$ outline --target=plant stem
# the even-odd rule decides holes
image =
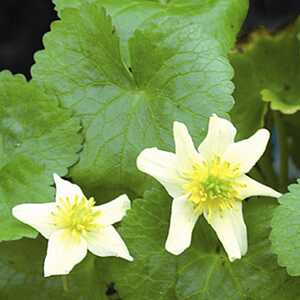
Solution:
[[[66,291],[66,294],[69,290],[68,283],[67,275],[64,275],[60,278],[62,278],[63,289],[65,293]]]
[[[287,138],[284,125],[282,120],[282,116],[279,112],[275,111],[274,112],[274,118],[275,126],[277,134],[277,138],[279,146],[280,152],[280,171],[279,176],[280,184],[280,188],[284,193],[287,189],[288,181],[288,149]]]

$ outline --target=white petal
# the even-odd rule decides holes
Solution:
[[[68,230],[58,230],[51,235],[48,244],[47,254],[44,265],[44,273],[45,277],[53,275],[64,275],[70,273],[74,266],[84,259],[87,253],[87,244],[85,240],[81,238],[74,238]]]
[[[106,225],[110,225],[115,223],[121,221],[124,216],[125,216],[128,209],[130,209],[131,205],[129,198],[125,195],[122,195],[117,198],[109,202],[99,206],[96,206],[94,209],[101,212],[100,218],[99,219],[101,223],[102,224]]]
[[[86,235],[86,239],[88,244],[89,251],[98,256],[106,257],[111,256],[120,257],[125,259],[129,261],[133,261],[133,259],[130,255],[128,250],[124,242],[114,227],[109,225],[109,226],[103,228],[98,230],[99,231],[92,232]]]
[[[181,254],[184,250],[190,246],[192,237],[192,232],[196,222],[200,214],[196,212],[192,203],[187,200],[187,196],[182,196],[174,199],[172,205],[171,218],[168,236],[165,247],[167,251],[175,255]]]
[[[141,152],[137,159],[137,165],[138,169],[152,176],[161,183],[172,197],[176,197],[183,194],[183,190],[182,186],[186,183],[179,175],[177,169],[176,155],[173,153],[162,151],[156,148],[148,148]]]
[[[240,164],[240,170],[242,174],[247,173],[256,163],[260,158],[264,152],[266,148],[270,135],[269,131],[265,129],[259,129],[254,135],[249,138],[230,145],[225,152],[223,156],[223,159],[231,163]]]
[[[225,151],[229,145],[233,143],[236,134],[236,130],[232,123],[226,119],[220,118],[216,115],[213,115],[209,120],[208,132],[206,137],[200,145],[198,149],[202,156],[207,160],[213,158],[213,156],[221,156]]]
[[[228,256],[230,261],[235,261],[233,260],[239,259],[246,254],[247,250],[247,231],[246,226],[243,219],[242,207],[242,203],[237,200],[234,207],[230,209],[225,210],[222,215],[219,211],[215,211],[209,218],[204,212],[204,216],[215,231],[225,250]]]
[[[47,203],[27,204],[23,204],[15,206],[12,210],[13,216],[22,222],[32,227],[42,234],[45,238],[49,238],[49,237],[55,229],[55,227],[53,224],[51,216],[51,212],[53,212],[57,204],[53,203]]]
[[[243,199],[254,196],[267,196],[271,197],[278,198],[282,195],[281,194],[271,188],[260,183],[256,181],[245,175],[241,176],[240,180],[239,178],[237,181],[244,185],[244,186],[240,188],[239,192],[241,200],[242,199]]]
[[[178,122],[174,122],[173,126],[173,130],[176,150],[176,155],[178,166],[180,172],[189,172],[192,168],[193,164],[197,161],[202,160],[200,156],[200,155],[195,148],[191,137],[186,127],[183,123]]]
[[[64,198],[69,197],[71,201],[72,200],[77,196],[80,198],[84,197],[84,195],[80,187],[79,186],[61,178],[61,177],[56,174],[53,174],[54,179],[56,186],[56,200],[57,202],[60,198]]]

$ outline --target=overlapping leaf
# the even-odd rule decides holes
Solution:
[[[244,204],[244,213],[249,235],[249,250],[247,255],[241,260],[230,263],[214,233],[203,218],[199,220],[194,232],[192,245],[183,255],[176,257],[169,254],[164,250],[164,244],[167,236],[171,202],[164,192],[158,191],[147,192],[145,199],[135,201],[133,207],[121,227],[122,233],[136,259],[132,264],[109,262],[113,265],[111,277],[117,282],[116,286],[123,300],[132,300],[136,299],[147,300],[153,299],[164,300],[184,299],[201,300],[205,299],[224,300],[244,300],[252,299],[258,300],[273,299],[280,300],[297,299],[300,294],[299,280],[289,278],[283,269],[277,266],[275,257],[270,253],[270,243],[268,239],[271,215],[276,203],[271,199],[252,199]]]
[[[7,242],[1,244],[0,253],[0,299],[12,300],[16,299],[21,300],[51,300],[55,299],[64,300],[104,300],[108,299],[105,294],[106,289],[106,285],[104,281],[104,274],[96,271],[93,257],[88,257],[79,265],[75,268],[70,276],[66,277],[58,276],[47,278],[43,278],[43,261],[46,254],[46,241],[41,239],[34,240],[24,239],[19,241],[7,243]]]
[[[120,34],[121,46],[121,50],[125,60],[129,63],[128,45],[128,41],[136,30],[146,29],[151,23],[163,22],[167,21],[176,25],[177,21],[184,22],[186,27],[192,24],[198,24],[198,30],[206,33],[215,38],[219,41],[225,55],[234,44],[236,35],[239,31],[247,10],[248,4],[248,0],[208,0],[204,1],[192,0],[156,0],[121,0],[53,0],[59,13],[65,8],[78,7],[86,3],[98,3],[107,9],[108,13],[112,16],[115,27]]]
[[[272,229],[271,238],[273,251],[278,255],[278,261],[280,265],[286,267],[289,274],[293,276],[300,276],[300,240],[299,236],[300,228],[300,182],[298,179],[298,184],[293,184],[289,186],[289,192],[280,198],[280,206],[276,208],[272,221]]]
[[[197,23],[186,26],[186,20],[178,18],[176,23],[162,20],[154,24],[144,31],[138,31],[129,39],[130,66],[125,64],[120,53],[118,33],[101,7],[101,3],[81,5],[80,9],[66,9],[61,12],[62,21],[54,22],[51,31],[44,40],[46,50],[36,55],[36,64],[32,69],[33,78],[51,94],[56,95],[64,106],[73,109],[82,120],[85,134],[85,143],[80,162],[72,171],[72,178],[92,192],[101,188],[101,197],[105,188],[114,189],[114,193],[130,190],[141,194],[148,180],[136,170],[135,161],[137,154],[146,147],[155,146],[168,150],[172,144],[171,131],[173,120],[184,121],[190,127],[192,135],[203,138],[208,118],[213,112],[223,116],[232,106],[232,84],[230,80],[232,76],[232,69],[224,57],[218,41],[209,34],[204,34]],[[236,19],[241,19],[241,14],[238,10]],[[209,11],[209,6],[202,13]]]
[[[161,300],[175,300],[174,294],[175,292],[174,287],[176,279],[176,263],[175,256],[167,253],[164,248],[164,245],[168,230],[168,222],[167,220],[170,209],[171,202],[162,192],[154,190],[146,193],[145,199],[139,199],[133,202],[133,208],[128,212],[128,216],[123,220],[120,231],[130,250],[135,259],[134,263],[112,259],[107,260],[111,270],[111,280],[116,282],[116,287],[121,296],[122,300],[131,300],[135,299],[144,300],[152,299]]]
[[[29,83],[21,76],[14,76],[7,72],[1,72],[0,77],[0,151],[1,155],[0,168],[0,240],[16,239],[25,236],[32,237],[36,236],[36,232],[30,228],[22,224],[12,217],[11,210],[17,204],[25,202],[43,202],[52,201],[53,192],[51,187],[53,171],[64,176],[67,172],[67,168],[76,162],[78,158],[77,153],[80,149],[81,138],[78,133],[79,127],[79,120],[72,119],[69,110],[58,108],[56,101],[42,93],[35,84]]]
[[[234,81],[236,88],[234,95],[236,102],[235,106],[231,114],[234,121],[238,126],[242,135],[247,136],[263,125],[263,120],[267,107],[268,102],[273,110],[278,110],[285,114],[290,114],[294,113],[300,109],[300,91],[298,83],[300,79],[300,43],[298,38],[298,34],[300,30],[300,21],[298,20],[294,25],[278,33],[272,35],[263,30],[253,34],[250,39],[246,44],[240,46],[237,51],[231,54],[231,62],[235,71]]]

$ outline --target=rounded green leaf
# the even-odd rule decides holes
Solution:
[[[109,265],[110,279],[116,283],[116,287],[122,300],[154,300],[175,300],[176,262],[176,258],[165,251],[164,246],[168,230],[168,215],[171,208],[171,201],[161,190],[152,190],[145,193],[144,198],[133,201],[133,206],[128,212],[120,227],[119,231],[134,258],[134,262],[127,262],[114,258],[110,258],[105,262]]]
[[[113,190],[115,195],[122,191],[132,191],[141,194],[150,179],[136,169],[136,157],[144,148],[154,146],[169,150],[173,146],[172,123],[176,120],[186,122],[192,134],[200,142],[206,131],[208,118],[214,113],[224,116],[232,107],[233,101],[231,95],[233,88],[231,81],[232,69],[215,39],[199,30],[197,24],[187,26],[185,21],[177,20],[177,24],[164,19],[143,31],[136,31],[129,41],[130,66],[125,64],[121,56],[117,32],[100,4],[82,5],[80,9],[66,9],[61,12],[62,20],[54,23],[51,32],[44,38],[45,50],[35,55],[36,63],[32,70],[34,80],[44,87],[47,92],[58,97],[63,106],[73,109],[76,115],[81,118],[84,128],[85,142],[80,161],[72,170],[72,178],[78,183],[101,198],[106,189]]]
[[[300,274],[300,200],[300,180],[297,184],[293,184],[289,186],[289,193],[285,194],[279,200],[281,205],[276,208],[272,221],[272,231],[270,236],[272,243],[272,249],[278,256],[278,264],[287,268],[288,273],[292,276],[299,276]]]
[[[273,35],[263,30],[257,32],[252,34],[248,42],[239,46],[236,51],[230,55],[230,59],[235,71],[234,82],[236,88],[234,94],[236,103],[231,113],[232,118],[234,122],[240,130],[240,136],[248,136],[263,125],[268,103],[273,110],[278,110],[285,114],[292,114],[300,109],[300,89],[298,83],[300,79],[300,42],[297,36],[300,30],[300,21],[298,20],[295,24]]]
[[[11,211],[15,205],[26,202],[47,202],[53,200],[53,190],[50,186],[53,182],[51,174],[55,172],[61,175],[65,175],[68,168],[77,161],[80,148],[81,138],[78,133],[79,123],[77,119],[72,119],[69,111],[58,107],[57,102],[45,94],[33,83],[28,83],[23,76],[14,76],[7,72],[1,72],[0,77],[0,151],[1,155],[0,168],[0,240],[8,240],[21,238],[22,236],[35,237],[37,232],[13,218]]]
[[[46,255],[47,248],[47,244],[45,239],[40,238],[35,240],[25,239],[17,241],[1,243],[0,252],[0,295],[1,299],[10,300],[24,300],[28,299],[33,300],[51,300],[55,299],[62,300],[108,300],[105,294],[107,287],[105,283],[104,274],[96,271],[93,256],[89,256],[82,262],[74,268],[70,275],[64,276],[54,276],[43,278],[43,262]]]
[[[166,0],[97,0],[53,0],[60,15],[63,9],[70,8],[77,8],[86,3],[98,3],[104,7],[112,17],[115,27],[120,34],[121,46],[121,50],[125,60],[129,59],[128,50],[128,41],[137,29],[143,29],[153,22],[163,19],[176,25],[179,20],[185,22],[186,26],[193,24],[198,24],[198,30],[204,32],[217,39],[221,44],[225,54],[233,46],[241,25],[246,15],[248,7],[248,0],[211,0],[207,1],[191,0],[174,0],[170,1]]]
[[[271,299],[280,300],[297,299],[300,292],[300,280],[290,278],[283,269],[278,267],[274,256],[270,251],[270,243],[268,239],[270,228],[270,223],[273,210],[276,205],[275,200],[264,198],[245,201],[243,209],[249,237],[249,249],[247,254],[240,260],[230,263],[223,249],[214,232],[209,226],[203,216],[199,219],[193,234],[192,246],[181,255],[175,256],[168,253],[164,248],[168,230],[171,206],[171,199],[162,191],[154,190],[146,193],[144,199],[139,199],[134,202],[132,208],[122,223],[120,231],[135,259],[133,263],[120,263],[115,260],[109,260],[111,271],[111,279],[115,281],[122,300],[151,300],[155,299],[162,300],[201,300],[205,299],[224,300],[260,300]]]

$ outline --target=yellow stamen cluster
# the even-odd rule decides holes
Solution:
[[[99,216],[101,215],[100,211],[95,211],[94,209],[95,201],[93,197],[88,200],[84,197],[80,198],[76,195],[72,200],[68,197],[64,198],[60,198],[57,204],[56,210],[52,214],[53,222],[56,227],[60,229],[65,229],[70,231],[73,236],[78,237],[87,232],[97,229],[99,225],[96,221]]]
[[[241,201],[238,193],[238,189],[244,186],[236,180],[241,174],[238,165],[231,164],[226,161],[222,161],[219,157],[215,156],[211,161],[193,164],[193,170],[185,176],[188,181],[189,181],[184,187],[186,191],[190,194],[189,199],[195,206],[199,212],[206,212],[210,218],[212,211],[219,210],[221,213],[225,210],[232,207],[235,201]]]

